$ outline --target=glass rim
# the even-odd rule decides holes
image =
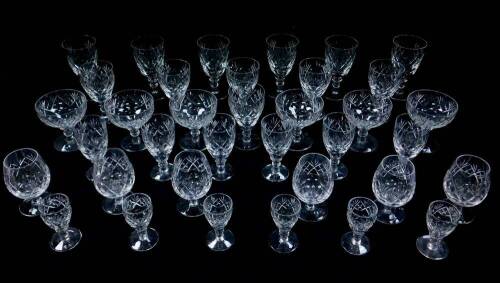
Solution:
[[[394,174],[386,170],[386,161],[394,158],[398,160],[399,163],[400,161],[400,165],[406,167],[406,166],[410,166],[411,170],[411,172],[403,172],[405,177],[415,175],[416,172],[415,167],[412,161],[410,160],[405,160],[405,164],[401,163],[401,158],[399,155],[395,154],[392,154],[385,156],[380,163],[379,166],[383,166],[382,167],[386,172],[386,174],[389,174],[394,176]]]
[[[184,149],[179,152],[178,152],[174,158],[174,160],[173,162],[175,167],[175,164],[179,157],[180,159],[182,155],[187,155],[185,154],[193,153],[202,156],[204,156],[206,160],[206,158],[205,154],[201,151],[196,149]]]
[[[445,97],[451,101],[456,105],[456,108],[455,113],[458,112],[459,106],[457,100],[450,95],[446,93],[437,90],[429,89],[416,89],[408,94],[407,104],[411,103],[409,98],[413,98],[414,95],[416,95],[421,92],[437,94],[438,95]]]
[[[483,158],[479,156],[473,154],[469,154],[467,153],[465,154],[461,154],[455,158],[454,162],[453,162],[454,164],[457,163],[458,160],[463,158],[467,158],[479,160],[481,162],[486,165],[486,169],[487,169],[486,173],[491,173],[491,167],[489,163]]]
[[[28,147],[22,147],[24,148],[19,148],[12,151],[7,154],[4,158],[3,162],[3,166],[4,168],[15,169],[17,170],[18,169],[24,168],[32,165],[35,161],[40,159],[42,157],[41,156],[36,149]],[[7,160],[11,158],[13,155],[18,153],[24,151],[30,152],[35,154],[35,158],[28,163],[22,166],[20,166],[16,168],[12,168],[7,162]]]
[[[45,205],[45,199],[49,197],[55,197],[55,196],[63,198],[65,203],[63,207],[61,207],[55,211],[52,211],[47,213],[42,209],[40,209],[40,214],[46,216],[54,215],[55,214],[59,213],[64,209],[68,209],[71,205],[69,197],[66,194],[62,193],[51,193],[43,198],[42,199],[42,205],[46,206]]]
[[[289,37],[294,40],[295,40],[294,44],[291,46],[273,46],[273,48],[296,48],[300,43],[300,41],[298,37],[291,33],[283,32],[284,33],[279,32],[277,33],[273,33],[267,36],[266,35],[265,41],[268,46],[270,45],[269,42],[270,38],[277,36],[282,36]]]
[[[395,64],[397,64],[399,70],[398,74],[402,74],[404,73],[406,69],[401,63],[392,61],[391,59],[387,58],[378,58],[371,61],[370,60],[369,67],[369,72],[372,72],[383,75],[388,75],[386,74],[381,72],[372,68],[372,67],[375,63],[382,62],[387,62],[394,67]]]
[[[233,57],[228,59],[227,64],[227,70],[235,73],[242,74],[246,74],[253,73],[256,71],[258,72],[260,69],[260,65],[259,61],[254,58],[245,56],[240,56],[236,57]],[[246,72],[238,71],[234,71],[230,69],[229,65],[232,61],[233,62],[237,60],[246,60],[256,64],[256,69],[252,71],[244,71]]]
[[[144,35],[139,35],[130,41],[130,45],[133,49],[140,50],[151,50],[159,47],[162,48],[164,47],[164,37],[158,34],[142,34]],[[158,40],[156,46],[147,48],[139,47],[137,44],[138,41],[145,38],[149,38],[151,39]]]
[[[367,201],[372,205],[375,207],[374,215],[376,216],[378,212],[378,207],[376,203],[372,199],[365,197],[360,196],[356,197],[352,197],[348,202],[348,211],[349,211],[354,215],[357,217],[362,218],[373,218],[373,216],[369,216],[361,215],[353,210],[351,207],[351,202],[353,202],[355,200],[362,200]]]
[[[35,108],[38,113],[39,109],[39,106],[38,106],[41,102],[43,100],[50,96],[57,94],[61,95],[68,95],[71,93],[77,93],[79,96],[84,98],[83,100],[85,104],[86,102],[86,98],[85,94],[81,91],[74,89],[67,88],[65,89],[60,89],[52,90],[43,94],[36,100],[35,104]]]
[[[197,38],[196,43],[197,41],[197,46],[202,49],[212,50],[216,50],[225,49],[229,47],[231,42],[229,38],[229,37],[226,36],[222,34],[216,33],[212,33],[210,34],[206,34],[201,36]],[[201,46],[201,41],[209,37],[210,37],[211,37],[223,39],[226,42],[223,42],[223,46],[216,48],[210,48]]]
[[[335,49],[346,50],[356,49],[359,45],[359,41],[354,37],[350,35],[344,34],[332,34],[328,36],[324,39],[325,46],[326,44],[327,46],[327,47]],[[332,44],[328,41],[333,38],[343,38],[348,39],[353,41],[353,46],[347,48],[343,47],[340,47],[332,46]]]
[[[80,47],[76,48],[69,46],[68,45],[69,41],[75,39],[76,37],[65,38],[61,43],[61,47],[66,50],[71,51],[79,51],[87,49],[89,49],[89,47]],[[85,38],[89,39],[91,44],[91,48],[96,45],[96,37],[92,36],[88,34],[84,34],[77,37]]]
[[[128,89],[122,89],[117,91],[112,94],[112,97],[116,95],[117,96],[123,95],[124,94],[128,94],[133,95],[131,94],[132,92],[135,94],[139,93],[140,94],[144,94],[153,100],[154,100],[152,94],[145,90],[141,89],[130,88]],[[110,98],[108,101],[111,100]]]
[[[297,162],[297,165],[300,164],[303,159],[306,160],[306,159],[312,157],[310,156],[315,156],[320,158],[323,159],[324,159],[329,162],[327,162],[328,166],[332,166],[330,164],[330,159],[325,155],[321,153],[315,152],[310,152],[301,156]],[[331,176],[329,177],[332,181],[333,180]]]
[[[137,197],[137,196],[146,199],[149,204],[148,206],[144,206],[141,210],[140,212],[131,212],[124,208],[123,211],[124,216],[128,214],[129,215],[137,214],[142,213],[143,210],[150,209],[153,207],[152,199],[151,198],[148,194],[140,192],[136,192],[127,195],[123,197],[123,203],[124,203],[130,199],[128,198]]]
[[[276,213],[280,215],[287,216],[292,216],[300,214],[301,210],[301,202],[296,196],[291,194],[282,193],[274,196],[271,200],[271,211]],[[289,214],[284,213],[280,213],[275,210],[275,205],[274,201],[279,197],[285,197],[290,199],[294,199],[299,203],[297,211],[294,211],[294,213],[287,213]]]
[[[302,64],[307,61],[312,61],[314,60],[321,61],[323,62],[325,67],[329,68],[328,64],[325,59],[326,58],[315,56],[317,57],[307,57],[300,60],[299,65],[299,69],[303,68],[302,67]],[[321,74],[325,72],[319,72],[307,70],[308,73]]]
[[[428,47],[428,41],[427,41],[423,38],[417,35],[413,34],[398,34],[394,36],[393,36],[392,40],[394,45],[395,45],[401,48],[411,50],[422,50]],[[421,47],[416,47],[418,48],[405,46],[397,42],[400,37],[407,37],[411,38],[416,39],[424,43],[425,44]]]
[[[206,196],[203,202],[203,209],[205,213],[206,209],[205,211],[205,205],[207,201],[208,198],[217,196],[221,196],[228,199],[229,201],[229,208],[226,210],[222,212],[207,212],[213,215],[222,215],[227,213],[233,210],[233,201],[231,197],[227,194],[223,193],[213,193],[211,194]]]
[[[108,60],[107,60],[98,59],[94,61],[90,61],[83,64],[82,67],[83,69],[86,66],[90,65],[94,65],[101,66],[105,65],[109,66],[112,71],[114,68],[114,66],[112,62]]]
[[[322,120],[323,120],[323,126],[331,130],[338,132],[340,132],[339,130],[335,129],[330,126],[325,123],[327,123],[326,121],[328,117],[339,116],[343,117],[351,127],[351,130],[355,130],[356,128],[349,120],[344,112],[336,111],[332,112],[330,112],[325,115],[324,116]]]
[[[265,129],[266,128],[264,125],[264,120],[268,120],[272,118],[269,117],[275,117],[280,120],[283,125],[285,129],[282,131],[278,131],[281,133],[285,133],[291,132],[294,128],[283,121],[277,113],[270,113],[262,117],[260,124],[261,124],[261,129]]]

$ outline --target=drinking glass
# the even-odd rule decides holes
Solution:
[[[93,166],[99,159],[103,158],[107,150],[108,144],[108,139],[107,124],[105,120],[101,119],[101,117],[97,115],[87,115],[75,126],[75,130],[74,134],[76,143],[78,148],[85,158],[89,160],[93,165],[86,171],[86,178],[92,182]]]
[[[252,58],[246,57],[236,57],[228,60],[227,67],[226,75],[229,86],[236,92],[241,94],[245,94],[249,93],[254,90],[255,86],[257,85],[259,74],[260,65],[258,61]]]
[[[115,80],[112,63],[107,61],[98,60],[96,61],[88,62],[83,65],[81,69],[80,78],[80,82],[83,88],[88,95],[92,101],[98,103],[100,111],[102,116],[106,117],[104,106],[104,102],[111,98],[114,86]]]
[[[347,217],[349,225],[352,231],[344,234],[341,239],[341,245],[347,253],[354,255],[363,255],[369,252],[370,248],[370,243],[368,238],[365,234],[373,225],[377,218],[378,208],[376,202],[364,197],[354,197],[349,200],[347,210]]]
[[[141,74],[146,77],[152,94],[154,98],[159,99],[163,98],[158,91],[158,86],[157,70],[163,65],[165,56],[164,43],[163,37],[156,35],[140,35],[130,42],[135,62]]]
[[[327,151],[328,151],[334,180],[339,180],[344,178],[347,176],[348,170],[346,166],[342,163],[340,161],[342,157],[347,151],[353,142],[355,135],[355,127],[347,118],[343,112],[331,112],[323,118],[323,125],[322,132],[323,142]]]
[[[151,171],[150,175],[152,179],[162,182],[170,180],[172,175],[173,165],[167,161],[173,148],[175,140],[175,122],[169,115],[163,114],[153,114],[150,120],[142,127],[142,138],[148,151],[157,163]]]
[[[395,150],[399,156],[404,158],[411,159],[415,158],[422,150],[424,148],[426,141],[426,137],[423,130],[413,121],[407,113],[403,113],[396,117],[395,124],[393,132],[393,143]]]
[[[272,163],[265,166],[262,170],[262,176],[267,180],[271,182],[281,182],[287,179],[289,173],[287,167],[280,162],[290,147],[292,140],[292,128],[290,124],[281,120],[278,115],[273,113],[274,114],[269,114],[262,118],[261,123],[261,136],[265,149],[269,153]]]
[[[372,61],[369,65],[368,80],[370,88],[372,94],[378,98],[382,99],[386,99],[391,97],[395,94],[402,82],[405,70],[403,65],[398,62],[392,61],[389,59],[377,59]]]
[[[286,33],[274,33],[265,38],[266,44],[266,53],[268,62],[271,70],[275,77],[276,81],[277,94],[281,93],[284,89],[285,78],[291,71],[296,60],[297,48],[299,44],[299,39],[294,35]],[[271,99],[276,95],[270,94]]]
[[[190,65],[187,61],[180,59],[167,59],[163,64],[158,67],[157,74],[159,84],[165,95],[170,99],[180,96],[184,95],[189,85],[190,81]]]
[[[208,151],[215,161],[215,165],[212,168],[212,176],[215,181],[224,181],[229,180],[232,176],[232,166],[226,162],[232,150],[235,142],[236,134],[235,129],[236,123],[234,119],[230,114],[218,113],[208,125],[204,127],[203,136]]]
[[[318,98],[322,96],[326,91],[330,83],[331,75],[330,64],[326,62],[324,58],[314,57],[306,58],[300,61],[299,66],[299,76],[300,82],[302,89],[307,96],[311,98]]]
[[[69,38],[62,41],[61,47],[65,50],[68,63],[72,70],[75,75],[79,76],[81,71],[81,67],[86,63],[91,62],[95,62],[97,59],[96,38],[89,35],[82,35]]]
[[[131,193],[123,199],[123,214],[127,223],[134,229],[129,238],[129,245],[133,250],[141,252],[150,250],[159,242],[159,234],[155,229],[148,227],[153,215],[153,205],[151,199],[147,194],[141,193]]]
[[[298,198],[289,194],[278,194],[271,200],[271,214],[274,222],[278,229],[273,231],[270,238],[270,245],[273,250],[279,253],[289,253],[294,251],[298,246],[298,239],[296,233],[291,230],[298,220],[301,209],[301,204]]]
[[[341,100],[342,98],[339,94],[340,84],[345,76],[348,74],[353,64],[356,54],[357,48],[359,44],[357,40],[351,36],[345,35],[331,35],[325,38],[325,60],[329,63],[332,76],[331,83],[332,92],[324,96],[328,100]]]
[[[214,193],[206,197],[203,203],[203,209],[205,217],[210,225],[213,229],[207,234],[207,246],[214,251],[224,251],[230,248],[234,243],[234,236],[230,229],[224,229],[231,217],[233,209],[233,201],[228,195],[221,193]]]
[[[209,78],[211,93],[220,99],[225,98],[218,92],[219,81],[226,69],[228,61],[230,40],[226,36],[219,34],[208,34],[197,39],[197,43],[199,51],[199,56],[201,65],[204,72]]]

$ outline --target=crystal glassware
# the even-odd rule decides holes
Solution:
[[[105,197],[102,207],[106,213],[113,215],[119,215],[123,213],[122,207],[123,197],[131,191],[135,181],[135,172],[132,164],[128,158],[125,152],[117,148],[109,148],[103,158],[99,160],[94,164],[93,177],[94,186],[98,192]]]
[[[249,93],[254,90],[255,86],[257,85],[259,74],[260,65],[258,61],[252,58],[246,57],[236,57],[228,60],[226,74],[228,85],[236,92],[241,94],[245,94]]]
[[[343,112],[333,112],[326,115],[323,119],[322,137],[324,145],[329,154],[332,171],[334,180],[339,180],[345,178],[348,172],[347,167],[342,163],[340,161],[342,157],[348,150],[354,140],[356,128],[347,118]]]
[[[317,98],[323,96],[327,89],[330,83],[331,75],[330,64],[327,63],[324,58],[316,57],[312,57],[310,58],[306,58],[300,61],[299,66],[299,77],[301,86],[304,93],[311,98]]]
[[[203,202],[203,209],[205,217],[210,225],[213,229],[207,234],[207,246],[214,251],[224,251],[230,248],[234,243],[234,236],[230,229],[224,229],[231,217],[233,209],[233,201],[228,195],[221,193],[213,193],[215,194],[208,195]]]
[[[96,39],[89,35],[84,35],[80,36],[77,36],[70,38],[65,39],[61,44],[62,48],[66,51],[66,56],[68,63],[72,70],[74,74],[79,75],[81,71],[81,67],[86,63],[91,62],[96,62],[97,58]]]
[[[276,97],[275,102],[276,112],[282,120],[286,121],[294,125],[294,136],[292,144],[290,148],[291,151],[304,151],[312,147],[313,141],[306,133],[303,133],[302,129],[313,124],[321,118],[324,103],[320,97],[316,98],[311,98],[300,89],[289,89],[282,92]]]
[[[134,152],[145,150],[145,146],[140,136],[140,129],[151,117],[154,111],[154,100],[153,96],[144,90],[132,89],[126,89],[114,93],[110,99],[105,102],[105,109],[107,116],[111,123],[118,127],[126,129],[130,132],[130,135],[122,139],[121,146],[125,151]]]
[[[358,90],[354,90],[346,94],[343,100],[343,110],[350,122],[357,127],[357,136],[350,148],[352,151],[366,153],[375,151],[377,147],[378,142],[373,136],[369,135],[368,131],[373,128],[378,127],[385,123],[389,119],[392,109],[392,103],[390,99],[379,99],[369,93],[371,92],[366,89],[362,89]]]
[[[216,96],[207,91],[199,89],[188,89],[184,95],[170,100],[169,105],[173,119],[181,126],[190,130],[190,136],[184,136],[180,141],[181,148],[186,149],[196,149],[203,150],[205,145],[200,137],[200,129],[208,125],[215,115],[217,110],[217,100]]]
[[[261,123],[261,136],[265,149],[269,153],[272,163],[265,166],[262,170],[262,176],[267,180],[271,182],[281,182],[287,179],[289,173],[287,167],[281,163],[283,157],[289,149],[292,142],[292,128],[290,124],[281,120],[278,115],[273,113],[274,114],[269,114],[262,118]]]
[[[40,215],[38,205],[40,202],[40,197],[47,189],[50,182],[51,176],[49,168],[39,153],[35,149],[29,148],[21,148],[11,152],[3,159],[3,172],[4,182],[7,189],[13,196],[23,200],[18,209],[22,215],[31,217]]]
[[[416,245],[419,252],[426,257],[433,260],[442,260],[448,256],[448,249],[446,244],[443,239],[454,231],[457,226],[461,216],[460,212],[454,205],[446,201],[438,200],[430,203],[426,216],[427,227],[429,231],[429,235],[419,237],[416,241]]]
[[[393,61],[389,59],[377,59],[370,62],[369,67],[368,76],[368,80],[371,92],[376,98],[384,99],[392,97],[396,92],[401,84],[404,77],[404,66],[398,62]]]
[[[232,176],[232,166],[226,162],[232,150],[235,142],[236,134],[235,128],[236,124],[235,120],[231,115],[223,113],[217,113],[209,124],[204,127],[203,133],[204,141],[208,151],[215,161],[215,164],[212,168],[212,176],[215,181],[224,181],[229,180]]]
[[[219,82],[226,69],[228,61],[230,40],[226,36],[219,34],[208,34],[197,39],[197,46],[198,44],[200,62],[204,73],[208,76],[212,94],[221,99],[224,98],[218,91]]]
[[[81,240],[82,234],[79,229],[69,226],[72,214],[72,208],[68,196],[60,193],[55,193],[51,194],[48,194],[42,198],[41,202],[39,205],[40,215],[44,223],[49,227],[55,231],[49,243],[51,249],[57,252],[66,252],[76,247]]]
[[[372,182],[372,189],[376,198],[381,205],[378,211],[377,221],[386,224],[399,224],[404,221],[405,214],[402,207],[412,199],[415,192],[416,181],[415,172],[415,168],[412,162],[407,159],[401,158],[397,155],[389,155],[384,158],[378,166],[374,174]]]
[[[292,184],[294,193],[304,204],[302,207],[299,217],[302,220],[308,222],[317,222],[323,220],[327,215],[328,209],[324,202],[329,198],[333,191],[334,185],[330,161],[326,156],[318,153],[309,153],[302,156],[299,160],[294,171]]]
[[[142,252],[143,251],[147,251],[153,248],[159,242],[159,234],[155,229],[148,227],[153,215],[153,206],[151,198],[147,194],[141,193],[131,193],[123,199],[123,214],[127,223],[134,229],[129,238],[129,245],[133,250]]]
[[[324,97],[329,100],[341,100],[342,98],[339,94],[340,83],[342,82],[344,76],[348,74],[353,64],[356,54],[357,48],[359,44],[355,38],[347,35],[331,35],[325,38],[325,59],[330,66],[331,73],[332,77],[331,82],[331,92]]]
[[[163,37],[156,35],[140,35],[130,42],[133,53],[133,57],[140,72],[147,79],[153,98],[160,99],[164,98],[158,93],[158,85],[157,70],[160,69],[164,62],[165,54]]]
[[[271,200],[271,214],[274,222],[278,229],[271,234],[270,241],[270,245],[273,250],[279,253],[289,253],[294,251],[297,247],[299,242],[296,233],[291,230],[298,220],[301,209],[301,204],[298,198],[289,194],[278,194]]]
[[[252,134],[252,129],[257,123],[263,111],[265,102],[265,91],[262,85],[258,84],[251,93],[241,95],[231,89],[228,90],[229,94],[228,101],[230,111],[241,129],[241,135],[237,136],[235,144],[236,148],[244,151],[253,150],[259,147],[261,145],[258,141],[258,135]]]
[[[150,175],[152,179],[162,182],[170,180],[172,175],[173,165],[167,161],[173,148],[175,140],[175,122],[169,115],[163,114],[153,114],[151,118],[142,128],[142,138],[147,150],[156,161],[157,163],[151,171]]]
[[[370,248],[370,243],[368,238],[365,234],[373,225],[377,218],[378,208],[376,202],[364,197],[354,197],[349,200],[347,208],[347,217],[349,225],[352,231],[344,234],[341,238],[341,245],[347,253],[354,255],[363,255],[369,252]]]
[[[64,134],[56,139],[54,143],[54,146],[57,151],[64,152],[72,152],[78,150],[77,146],[73,137],[73,130],[75,126],[84,116],[87,108],[87,100],[84,94],[78,90],[68,89],[61,89],[52,91],[41,96],[35,103],[35,108],[38,118],[45,124],[50,127],[57,128],[63,130]]]
[[[74,137],[78,148],[85,158],[89,160],[93,165],[86,171],[86,178],[92,182],[93,166],[99,159],[103,158],[107,150],[108,144],[107,122],[97,115],[86,115],[75,127]]]
[[[426,141],[426,137],[423,130],[413,121],[407,113],[404,113],[397,116],[395,122],[393,133],[393,143],[395,150],[399,156],[404,158],[411,159],[417,156],[421,152],[425,145]]]
[[[114,86],[115,80],[112,63],[107,61],[98,60],[96,61],[88,62],[83,65],[81,69],[80,78],[80,82],[82,87],[88,95],[92,101],[98,103],[101,114],[106,117],[104,106],[104,102],[111,98]]]
[[[158,81],[160,86],[167,98],[172,99],[172,97],[176,97],[184,95],[189,85],[190,81],[190,73],[191,75],[190,65],[187,61],[180,59],[167,59],[163,64],[158,67],[157,74]]]
[[[275,77],[276,81],[277,94],[281,93],[284,89],[285,78],[291,71],[295,62],[297,53],[297,47],[299,44],[299,39],[294,35],[286,33],[274,33],[265,38],[267,59],[271,70]],[[271,99],[275,97],[275,95],[270,95]]]
[[[181,198],[177,204],[177,211],[185,216],[192,217],[197,217],[203,215],[203,205],[199,200],[205,196],[211,187],[212,179],[212,172],[208,161],[204,154],[198,150],[184,150],[177,154],[174,160],[174,171],[172,177],[172,186],[177,195]]]

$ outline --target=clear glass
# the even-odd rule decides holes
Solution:
[[[189,217],[197,217],[203,215],[203,205],[198,201],[207,194],[212,184],[212,172],[208,161],[205,155],[200,150],[184,150],[177,154],[174,160],[174,171],[172,177],[172,186],[177,195],[181,198],[177,204],[177,211],[183,215]]]
[[[372,182],[372,189],[376,198],[381,205],[378,211],[378,215],[377,220],[382,223],[387,224],[399,224],[403,222],[405,215],[404,211],[402,207],[412,199],[415,192],[416,181],[415,172],[415,168],[413,164],[409,159],[401,158],[397,155],[389,155],[383,159],[375,171]]]
[[[328,210],[326,206],[322,205],[330,196],[333,191],[334,185],[334,181],[332,176],[332,172],[329,159],[324,155],[317,153],[309,153],[302,156],[298,162],[293,173],[293,179],[292,184],[294,193],[301,201],[305,203],[302,207],[299,218],[304,221],[309,222],[317,222],[326,218]]]
[[[370,248],[370,243],[368,238],[365,234],[373,225],[377,219],[378,209],[377,204],[373,201],[364,197],[354,197],[349,200],[347,208],[347,217],[349,225],[352,231],[344,234],[341,239],[341,245],[345,251],[352,255],[363,255],[369,252]]]
[[[134,229],[129,238],[129,245],[132,250],[141,252],[150,250],[159,242],[159,235],[155,229],[148,227],[153,215],[153,205],[151,199],[147,194],[141,193],[131,193],[123,199],[123,214],[128,225],[129,225]]]
[[[156,160],[157,164],[151,171],[150,175],[152,179],[161,182],[167,181],[171,179],[173,169],[173,165],[167,161],[173,148],[175,140],[175,122],[169,115],[163,114],[153,114],[150,120],[142,127],[142,138],[147,149],[151,156]]]
[[[68,63],[72,70],[75,75],[79,76],[83,65],[90,62],[96,62],[97,58],[96,40],[95,37],[88,35],[82,35],[65,39],[60,46],[65,50]]]
[[[274,222],[278,229],[273,231],[270,238],[270,246],[275,252],[282,253],[289,253],[295,251],[298,246],[298,239],[296,234],[291,230],[298,220],[301,209],[301,204],[298,198],[289,194],[278,194],[271,200],[271,214]]]
[[[71,250],[77,246],[81,240],[82,234],[80,230],[73,227],[69,227],[72,213],[72,209],[69,198],[65,194],[57,193],[49,194],[43,197],[39,206],[41,218],[46,225],[55,231],[51,238],[49,245],[52,250],[56,252],[65,252]]]
[[[19,210],[22,215],[30,217],[38,216],[39,212],[38,205],[40,201],[40,197],[47,189],[50,182],[51,176],[49,168],[39,153],[35,149],[29,148],[21,148],[11,152],[3,159],[3,172],[4,182],[7,189],[13,196],[23,200],[22,204],[19,206]]]
[[[93,166],[99,159],[103,158],[107,150],[108,144],[108,133],[106,120],[102,119],[102,117],[97,115],[86,115],[75,127],[74,137],[78,148],[84,157],[92,163],[92,167],[87,171],[86,176],[92,182],[92,176]]]
[[[135,89],[126,89],[114,93],[110,99],[105,102],[104,106],[107,116],[111,123],[118,127],[126,129],[130,132],[130,135],[121,140],[121,146],[125,151],[134,152],[145,150],[145,146],[140,136],[140,128],[152,117],[154,110],[154,99],[152,95],[146,91]]]
[[[338,180],[345,178],[348,171],[346,166],[342,163],[340,161],[342,157],[350,147],[355,137],[355,127],[347,118],[343,112],[331,112],[323,118],[323,123],[322,134],[324,146],[329,154],[332,171],[333,179]]]
[[[140,73],[147,79],[151,93],[156,99],[160,99],[164,97],[159,94],[158,87],[159,87],[157,75],[157,70],[161,68],[164,63],[165,54],[163,37],[156,35],[141,35],[131,41],[131,47],[133,52],[133,56]]]
[[[396,117],[395,122],[393,133],[393,143],[396,153],[400,156],[404,158],[411,159],[415,158],[422,150],[425,146],[427,137],[425,133],[410,117],[407,113],[403,113]]]
[[[205,149],[205,145],[200,137],[200,129],[208,125],[213,119],[217,110],[217,100],[216,96],[207,91],[199,89],[188,89],[184,95],[170,100],[169,105],[173,119],[181,126],[190,130],[190,136],[184,136],[180,141],[180,145],[182,149],[196,149],[201,150]]]
[[[232,170],[231,166],[227,161],[235,143],[236,133],[235,126],[236,128],[236,123],[234,119],[231,115],[222,113],[217,113],[211,122],[204,128],[203,133],[204,141],[208,151],[215,161],[215,166],[212,167],[212,176],[215,181],[224,181],[229,180],[232,176]]]
[[[203,209],[205,217],[210,225],[213,229],[207,234],[207,244],[208,248],[214,251],[224,251],[230,248],[234,243],[234,236],[230,229],[225,229],[231,217],[233,209],[233,201],[228,195],[221,193],[214,193],[206,197],[203,203]]]
[[[299,77],[301,86],[303,91],[308,97],[313,98],[317,98],[323,96],[327,89],[330,83],[331,77],[331,73],[330,64],[327,63],[324,58],[316,57],[312,57],[310,58],[306,58],[300,61],[299,66]]]
[[[190,65],[187,61],[180,59],[167,59],[164,63],[158,67],[157,74],[159,84],[165,95],[170,99],[184,95],[189,85],[191,72]]]
[[[229,87],[234,91],[241,94],[246,94],[252,92],[257,84],[259,76],[260,65],[258,61],[252,58],[246,57],[236,57],[228,60],[227,67],[226,75]]]
[[[97,102],[102,115],[106,117],[103,103],[107,100],[111,98],[114,86],[115,80],[112,63],[106,61],[98,60],[94,62],[94,61],[86,63],[82,66],[80,76],[80,82],[82,87],[88,95],[92,101]]]
[[[403,65],[397,62],[393,61],[389,59],[377,59],[370,62],[369,66],[368,79],[369,84],[372,95],[382,99],[390,98],[394,95],[403,81],[404,77],[404,72],[405,70]]]
[[[197,44],[199,51],[199,56],[201,65],[204,72],[209,78],[211,93],[221,100],[225,97],[218,90],[219,82],[226,69],[228,61],[230,41],[228,37],[220,34],[208,34],[197,39]]]
[[[79,150],[73,137],[73,130],[75,126],[84,116],[87,108],[87,100],[84,93],[77,90],[69,89],[61,89],[52,91],[41,96],[35,103],[35,108],[38,118],[45,124],[50,127],[57,128],[63,130],[64,135],[57,138],[54,143],[54,147],[57,151],[64,152],[71,152]]]
[[[266,44],[266,53],[269,66],[275,77],[276,81],[276,95],[282,92],[284,88],[285,79],[291,71],[295,62],[297,53],[297,47],[299,44],[299,39],[294,35],[286,33],[277,33],[269,35],[265,40]],[[269,97],[274,98],[275,96],[270,93]]]
[[[270,156],[272,163],[265,166],[262,170],[262,176],[267,180],[271,182],[282,182],[288,178],[288,169],[281,162],[284,156],[290,147],[292,142],[293,134],[291,125],[281,120],[278,115],[273,113],[262,118],[261,123],[261,137],[266,150]]]
[[[433,260],[440,260],[445,259],[448,255],[448,249],[446,244],[443,239],[454,231],[461,217],[460,211],[452,204],[450,202],[437,200],[430,203],[426,216],[427,227],[429,231],[429,235],[419,237],[416,241],[416,245],[419,252],[426,257]]]
[[[331,92],[324,96],[329,100],[341,100],[342,98],[339,94],[340,85],[344,77],[349,73],[354,61],[359,43],[354,37],[346,35],[332,35],[325,38],[325,59],[330,66],[332,76],[331,83]]]

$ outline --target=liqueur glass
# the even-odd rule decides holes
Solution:
[[[96,62],[97,58],[96,39],[89,35],[82,35],[65,39],[60,46],[65,50],[68,63],[72,70],[75,75],[79,76],[83,65],[90,62]]]
[[[151,198],[147,194],[141,193],[131,193],[123,199],[123,214],[128,225],[130,225],[134,230],[129,237],[129,246],[135,251],[147,251],[153,248],[159,242],[159,234],[155,229],[148,227],[152,218],[153,212],[153,206]]]
[[[324,145],[329,154],[333,177],[334,180],[339,180],[344,178],[347,176],[348,170],[346,166],[342,163],[340,161],[342,157],[349,149],[355,137],[355,127],[347,118],[343,112],[332,112],[325,116],[323,120],[322,136]]]
[[[359,43],[355,38],[347,35],[331,35],[325,38],[325,60],[329,63],[332,77],[331,82],[331,92],[324,96],[328,100],[341,100],[342,98],[339,94],[340,85],[344,77],[349,73],[354,61]]]
[[[231,217],[233,209],[233,201],[228,195],[221,193],[214,193],[206,197],[203,203],[203,209],[205,217],[210,225],[213,229],[207,234],[207,244],[208,248],[214,251],[224,251],[230,248],[234,243],[234,236],[230,229],[224,229]]]
[[[288,194],[278,194],[271,200],[271,214],[274,222],[278,229],[273,231],[270,238],[270,246],[275,252],[282,253],[292,253],[298,246],[299,242],[296,233],[291,230],[298,220],[301,209],[301,204],[299,199],[292,195]]]
[[[102,116],[106,119],[106,114],[104,108],[104,102],[111,98],[115,82],[115,78],[113,70],[113,66],[111,62],[99,60],[95,62],[89,62],[84,64],[81,70],[80,77],[80,82],[82,87],[88,95],[92,101],[96,102],[99,106],[100,111]]]
[[[236,134],[235,128],[236,124],[235,120],[230,114],[218,113],[208,125],[204,128],[203,133],[204,141],[208,151],[215,161],[215,165],[212,168],[212,176],[215,181],[224,181],[229,180],[232,176],[232,166],[226,162],[232,150],[235,142]]]
[[[225,98],[219,92],[218,88],[220,79],[223,75],[226,69],[228,61],[230,40],[226,36],[219,34],[208,34],[197,39],[197,44],[199,51],[199,55],[200,63],[204,72],[209,78],[211,93],[220,99]]]
[[[284,89],[285,79],[291,71],[295,62],[297,53],[297,47],[299,44],[299,39],[294,35],[286,33],[274,33],[265,38],[266,46],[266,53],[269,66],[275,77],[276,83],[276,94],[281,93]],[[276,95],[270,94],[271,99]]]
[[[74,137],[78,148],[84,157],[90,161],[92,165],[86,172],[86,176],[88,180],[92,181],[93,165],[105,155],[108,145],[108,137],[107,124],[105,120],[101,119],[101,117],[97,115],[86,115],[75,127]]]
[[[393,133],[393,144],[396,152],[400,157],[408,159],[413,159],[421,152],[425,145],[426,141],[426,136],[424,132],[410,117],[407,113],[397,115],[395,122]]]
[[[257,84],[258,81],[260,65],[258,61],[252,58],[246,57],[236,57],[228,60],[226,74],[228,85],[236,92],[240,94],[246,94],[252,92]]]
[[[167,59],[163,64],[158,67],[157,74],[159,84],[162,90],[166,96],[170,99],[184,95],[189,85],[190,81],[190,73],[191,75],[190,65],[187,61],[180,59]]]
[[[308,97],[313,98],[318,98],[322,96],[326,91],[330,83],[331,75],[330,64],[327,63],[324,58],[312,57],[301,60],[299,64],[299,77],[301,86],[303,91]]]
[[[375,97],[382,99],[386,99],[391,97],[395,94],[402,82],[404,74],[404,66],[398,62],[394,62],[389,59],[377,59],[372,61],[369,65],[368,80],[371,92]]]
[[[354,197],[349,200],[347,210],[347,217],[349,225],[352,231],[344,234],[341,238],[341,245],[345,251],[352,255],[363,255],[369,252],[370,248],[370,243],[368,238],[365,234],[373,225],[377,218],[378,208],[376,202],[364,197]]]
[[[157,74],[157,70],[161,68],[164,63],[165,54],[163,37],[156,35],[141,35],[132,40],[130,44],[133,52],[133,56],[140,73],[147,79],[151,93],[155,99],[160,99],[164,98],[159,93],[158,88],[159,86]]]

